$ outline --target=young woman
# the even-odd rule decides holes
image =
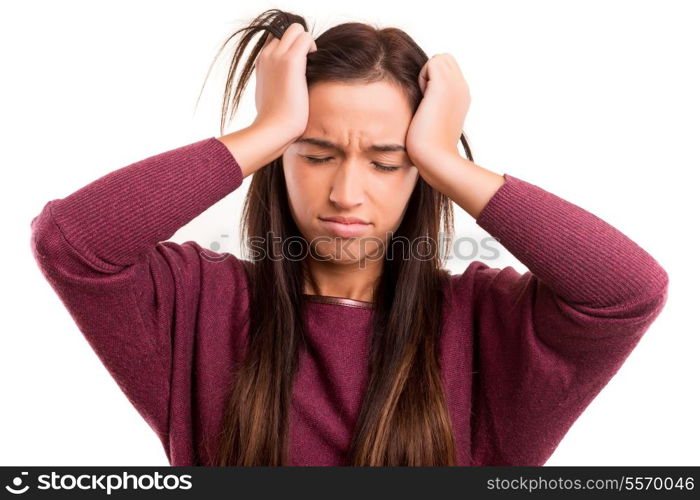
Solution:
[[[668,274],[649,254],[615,228],[580,207],[511,174],[500,175],[475,164],[461,129],[470,103],[469,89],[454,58],[446,53],[429,58],[402,30],[346,22],[313,39],[300,16],[272,9],[263,13],[246,27],[233,58],[222,116],[222,133],[137,162],[107,174],[66,197],[49,201],[32,221],[32,251],[37,263],[116,382],[158,435],[171,465],[543,465],[576,419],[613,376],[662,309],[667,298]],[[166,241],[178,229],[237,188],[252,175],[242,217],[243,236],[255,253],[250,259],[209,251],[192,240],[182,244]],[[442,267],[439,232],[452,233],[452,202],[459,205],[529,269],[524,274],[474,261],[454,276]],[[257,116],[251,126],[223,135],[232,79],[247,44],[261,32],[234,91],[233,109],[255,68]],[[457,151],[460,141],[468,158]]]

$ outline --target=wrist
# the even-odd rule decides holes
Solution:
[[[298,128],[287,125],[278,120],[268,120],[257,117],[248,128],[255,130],[264,135],[269,137],[273,140],[272,144],[276,144],[278,148],[286,149],[291,143],[303,134],[303,130],[299,131]]]
[[[244,178],[280,157],[295,138],[289,132],[282,127],[274,126],[259,122],[254,123],[242,129],[225,135],[218,138],[229,150],[241,169]]]
[[[456,168],[462,167],[465,161],[469,161],[464,158],[457,152],[446,152],[434,151],[429,154],[421,155],[417,155],[413,163],[419,171],[420,175],[424,177],[426,181],[434,179],[437,181],[442,178],[450,176],[452,171]]]

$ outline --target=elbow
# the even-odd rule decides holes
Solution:
[[[646,292],[628,305],[631,313],[635,316],[645,319],[646,322],[650,323],[658,317],[664,308],[667,302],[669,293],[669,277],[667,272],[659,265],[656,274],[658,279],[651,282],[646,290]]]
[[[656,263],[655,278],[650,285],[646,296],[659,311],[663,308],[667,301],[669,290],[669,276],[667,272],[660,264]]]
[[[660,289],[656,294],[657,300],[657,305],[659,314],[664,307],[668,299],[669,291],[669,277],[666,271],[662,267],[661,269],[663,276],[664,280]]]
[[[631,293],[626,305],[631,306],[636,306],[643,315],[650,314],[655,317],[663,308],[667,301],[669,290],[669,276],[666,270],[653,257],[649,256],[650,262],[645,267],[644,271],[639,273],[635,282],[632,286],[636,289],[636,293]]]
[[[585,307],[576,306],[577,310],[603,324],[609,329],[612,325],[623,330],[632,329],[643,329],[657,318],[664,308],[667,302],[669,294],[669,278],[667,273],[661,266],[655,265],[652,274],[645,273],[643,279],[618,283],[617,292],[620,298],[603,306]]]
[[[50,210],[50,202],[49,200],[43,208],[40,213],[33,218],[30,223],[30,250],[40,269],[44,270],[50,267],[51,263],[61,251],[61,240],[62,236],[52,217]]]

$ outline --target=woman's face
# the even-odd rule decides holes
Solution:
[[[300,232],[311,245],[313,251],[324,260],[349,263],[367,258],[378,259],[382,256],[389,233],[395,231],[401,223],[410,196],[418,179],[418,172],[403,149],[412,114],[407,97],[394,85],[382,81],[369,84],[326,82],[314,84],[309,89],[309,116],[306,131],[283,153],[283,165],[291,212]],[[321,219],[333,217],[353,217],[366,221],[366,225],[338,226]]]

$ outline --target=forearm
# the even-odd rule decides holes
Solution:
[[[209,138],[155,155],[110,172],[61,199],[51,200],[31,223],[38,240],[52,235],[42,233],[52,231],[54,219],[63,237],[71,246],[96,267],[109,271],[134,263],[138,255],[157,243],[168,239],[181,227],[238,187],[242,181],[241,172],[234,158],[221,143]]]
[[[421,170],[420,175],[432,186],[447,196],[474,218],[478,218],[486,204],[499,188],[504,184],[505,180],[503,176],[480,166],[469,160],[460,156],[446,155],[443,160],[439,162],[439,168]]]
[[[241,168],[244,178],[281,156],[289,145],[295,139],[294,135],[279,127],[255,123],[240,130],[216,138],[224,144],[235,157]]]
[[[456,155],[445,155],[442,161],[432,160],[431,169],[423,168],[421,174],[432,186],[445,194],[476,219],[477,224],[484,229],[536,275],[553,288],[557,294],[572,302],[597,307],[613,304],[629,303],[660,292],[667,283],[668,278],[665,271],[653,257],[619,230],[588,211],[541,188],[508,174],[499,175]]]
[[[546,190],[506,173],[506,182],[491,198],[475,222],[491,235],[558,295],[571,303],[596,308],[628,305],[657,296],[667,286],[668,278],[665,271],[653,257],[618,229],[590,212]]]

